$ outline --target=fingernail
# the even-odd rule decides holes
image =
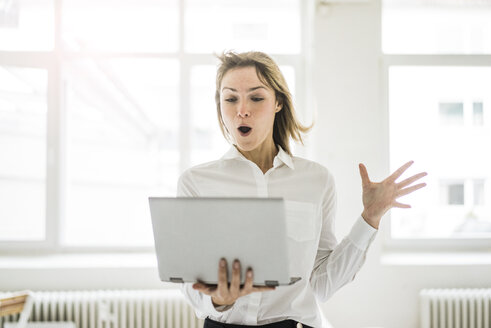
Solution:
[[[252,277],[252,272],[250,269],[247,273],[248,278],[249,277]]]
[[[221,259],[220,264],[221,267],[225,267],[225,263],[226,265],[225,260],[226,259]]]
[[[239,261],[236,260],[234,263],[234,268],[237,269],[239,268]]]

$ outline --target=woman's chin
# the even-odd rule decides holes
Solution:
[[[238,142],[236,141],[235,145],[239,150],[248,152],[253,150],[257,148],[260,145],[254,144],[256,143],[244,142]]]
[[[254,150],[256,147],[245,146],[238,143],[236,145],[239,150],[242,151],[248,152]]]
[[[248,152],[260,149],[265,151],[268,147],[270,143],[272,147],[274,147],[274,143],[271,136],[271,140],[266,139],[268,138],[263,139],[253,138],[255,139],[249,137],[245,138],[237,137],[234,139],[235,143],[234,143],[238,149],[244,152]]]

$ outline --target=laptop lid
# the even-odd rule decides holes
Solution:
[[[245,280],[245,274],[248,267],[254,269],[254,285],[261,286],[289,285],[301,279],[290,276],[287,243],[285,209],[283,198],[216,198],[188,197],[182,198],[150,197],[149,200],[160,280],[172,282],[194,282],[199,281],[209,284],[217,284],[219,260],[223,257],[227,260],[229,274],[227,279],[231,280],[231,266],[235,258],[241,261],[241,285]]]

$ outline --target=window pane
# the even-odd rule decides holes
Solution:
[[[177,60],[141,59],[121,59],[117,60],[82,60],[69,63],[65,68],[67,78],[68,136],[68,163],[69,181],[67,199],[67,214],[63,239],[65,244],[95,246],[129,246],[152,245],[153,241],[148,205],[148,196],[175,195],[178,172],[178,107],[177,90],[179,67]]]
[[[191,154],[191,165],[194,165],[218,159],[226,152],[229,146],[219,127],[215,99],[215,84],[216,66],[194,66],[191,71],[191,115],[192,119]]]
[[[448,196],[448,205],[464,205],[464,185],[462,184],[452,184],[447,186]]]
[[[13,0],[11,1],[0,1],[0,50],[17,51],[41,51],[52,50],[54,46],[54,7],[53,0]]]
[[[463,125],[464,121],[463,103],[440,103],[439,105],[440,119],[443,125]]]
[[[424,171],[430,173],[425,179],[427,187],[416,193],[403,197],[400,201],[412,204],[413,208],[409,210],[395,209],[391,211],[393,235],[396,238],[423,238],[474,237],[491,236],[491,209],[490,195],[478,185],[474,186],[474,180],[490,181],[491,154],[488,149],[491,142],[491,125],[474,126],[473,115],[475,99],[480,99],[485,106],[491,99],[488,86],[491,85],[491,67],[412,67],[391,67],[389,73],[390,148],[390,159],[392,171],[408,160],[413,159],[415,163],[408,174]],[[463,126],[449,126],[441,124],[442,104],[447,103],[446,99],[463,99],[458,106],[452,105],[448,108],[459,108],[459,117],[463,116]],[[484,205],[477,207],[476,201]],[[447,112],[453,113],[453,109]]]
[[[474,202],[474,205],[476,205],[480,206],[485,205],[485,185],[484,187],[485,180],[483,179],[476,179],[473,184],[474,190],[473,198]]]
[[[108,0],[64,0],[63,5],[63,43],[65,50],[70,51],[160,52],[172,52],[177,51],[178,43],[178,5],[177,0],[166,0],[162,1],[152,0],[130,0],[126,1]]]
[[[383,0],[382,23],[382,40],[384,53],[431,54],[491,54],[491,0],[456,1],[418,0]]]
[[[0,67],[0,184],[0,240],[41,240],[45,239],[46,167],[47,82],[47,70],[40,69],[9,67]]]
[[[478,126],[482,126],[483,124],[483,103],[481,102],[474,102],[473,105],[473,121],[474,125]]]
[[[299,54],[301,50],[300,38],[301,36],[299,0],[238,0],[234,1],[222,0],[186,0],[185,25],[186,34],[185,47],[186,52],[203,53],[220,52],[224,50],[233,49],[237,51],[256,50],[272,53]]]
[[[288,89],[290,90],[295,106],[296,98],[296,81],[295,70],[293,66],[282,65],[278,65],[287,83]],[[297,113],[299,110],[297,107],[296,109]],[[296,114],[299,115],[299,113]]]

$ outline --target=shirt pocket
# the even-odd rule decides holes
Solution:
[[[307,241],[311,240],[315,238],[315,208],[314,204],[307,202],[289,201],[285,201],[285,209],[287,225],[287,236],[296,241]]]

